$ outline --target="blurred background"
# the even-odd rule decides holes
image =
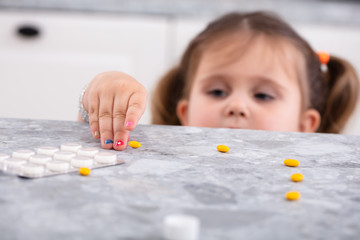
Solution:
[[[158,0],[0,0],[0,117],[66,120],[77,120],[79,94],[82,88],[98,73],[111,70],[123,71],[133,76],[145,86],[150,94],[157,80],[172,66],[176,64],[190,39],[206,26],[209,21],[227,12],[236,11],[270,10],[276,13],[291,24],[317,50],[325,50],[349,60],[360,73],[360,1],[296,0]],[[360,105],[343,133],[360,135]],[[149,108],[140,122],[144,124],[150,123],[150,113]]]

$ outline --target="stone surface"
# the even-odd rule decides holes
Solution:
[[[93,170],[87,177],[74,173],[31,180],[0,173],[0,227],[1,239],[161,239],[163,218],[170,214],[191,214],[201,220],[200,240],[224,239],[358,239],[360,232],[360,136],[321,134],[289,133],[242,130],[146,125],[140,125],[131,134],[131,140],[139,141],[143,145],[138,149],[128,148],[122,152],[117,152],[118,156],[125,160],[125,164]],[[92,139],[88,124],[76,122],[12,119],[0,119],[0,153],[10,153],[19,148],[35,148],[41,145],[59,146],[66,142],[77,142],[90,147],[100,146],[98,140]],[[299,191],[302,195],[298,201],[286,201],[285,194],[289,191]],[[294,168],[286,167],[282,162],[287,158],[299,159],[300,165]],[[290,180],[290,175],[297,172],[304,174],[304,181],[295,183]],[[220,153],[215,149],[219,143],[231,147],[228,153]]]

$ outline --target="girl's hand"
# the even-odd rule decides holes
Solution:
[[[89,122],[92,134],[94,138],[101,138],[101,146],[105,149],[109,149],[113,148],[117,150],[124,150],[129,139],[129,131],[134,129],[144,112],[146,107],[147,93],[145,88],[137,81],[129,75],[119,72],[112,71],[99,74],[92,81],[87,88],[83,96],[82,102],[86,111],[89,113]]]

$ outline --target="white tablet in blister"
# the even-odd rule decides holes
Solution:
[[[37,153],[43,155],[47,155],[52,156],[56,153],[54,152],[58,152],[59,150],[59,148],[50,146],[41,146],[43,147],[39,147],[37,150]]]
[[[19,149],[15,151],[12,154],[12,156],[13,158],[28,159],[32,156],[35,155],[35,152],[31,150],[27,149]]]

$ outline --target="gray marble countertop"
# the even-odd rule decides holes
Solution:
[[[25,179],[0,172],[0,239],[162,239],[162,219],[169,214],[185,213],[198,217],[201,222],[200,239],[338,239],[360,239],[360,136],[267,132],[263,131],[144,125],[140,125],[131,133],[131,139],[143,143],[140,149],[129,148],[116,154],[127,163],[120,165],[96,169],[87,177],[74,173],[36,179]],[[16,119],[0,119],[0,152],[9,154],[19,148],[34,148],[44,145],[58,146],[66,142],[78,142],[86,146],[99,146],[99,141],[92,139],[87,123],[60,121]],[[299,191],[302,195],[298,201],[286,201],[285,193],[292,190]],[[286,167],[283,162],[287,157],[301,161],[297,168]],[[290,180],[290,175],[298,171],[304,175],[304,181],[296,183]],[[228,153],[220,153],[215,149],[219,143],[231,147]]]

